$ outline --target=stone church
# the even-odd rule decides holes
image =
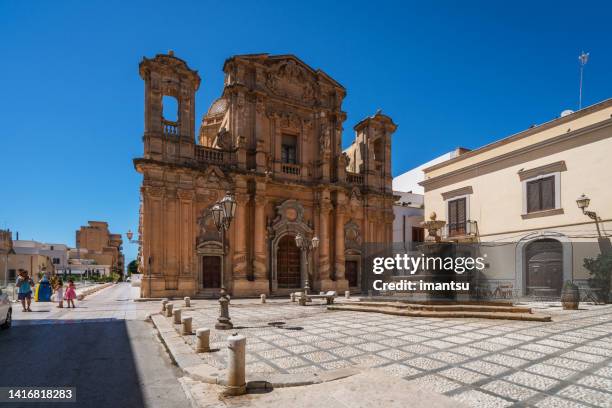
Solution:
[[[313,291],[337,290],[363,291],[362,248],[365,243],[392,242],[393,202],[391,168],[391,136],[397,127],[390,117],[379,112],[355,124],[355,140],[348,149],[342,151],[341,140],[346,113],[341,109],[346,89],[320,69],[314,69],[293,55],[250,54],[233,56],[224,62],[225,81],[221,96],[209,107],[196,134],[195,94],[200,85],[200,75],[171,52],[142,60],[139,71],[145,85],[144,155],[134,160],[135,169],[142,175],[140,222],[140,262],[143,275],[141,297],[194,296],[216,296],[222,284],[232,296],[283,295],[303,287],[306,277]],[[237,203],[235,216],[222,242],[211,216],[211,208],[227,191],[231,192]],[[310,239],[316,235],[320,241],[319,248],[307,254],[296,247],[295,236],[299,233]],[[175,99],[178,109],[174,119],[164,109],[168,97]]]

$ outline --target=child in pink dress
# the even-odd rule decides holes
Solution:
[[[76,297],[75,285],[73,281],[74,280],[69,280],[68,283],[68,287],[64,295],[64,299],[65,299],[67,303],[67,307],[70,308],[71,303],[74,309],[75,307],[74,300]]]

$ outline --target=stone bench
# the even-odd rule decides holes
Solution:
[[[316,294],[308,294],[307,297],[307,301],[311,301],[313,299],[325,299],[327,304],[333,304],[334,300],[337,295],[336,291],[328,291],[327,293],[315,295]],[[296,292],[296,296],[298,300],[301,296],[301,292],[297,293]]]

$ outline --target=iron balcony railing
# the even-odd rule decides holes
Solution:
[[[476,221],[466,220],[468,221],[457,223],[450,223],[445,225],[442,230],[442,238],[447,239],[451,238],[468,237],[474,237],[478,235],[478,227]]]

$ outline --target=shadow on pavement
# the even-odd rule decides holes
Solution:
[[[6,387],[30,387],[34,386],[55,387],[76,387],[76,404],[64,403],[28,403],[23,405],[30,407],[40,406],[49,407],[145,407],[143,393],[126,324],[124,320],[92,319],[74,324],[67,324],[60,320],[52,324],[44,320],[16,321],[12,328],[0,332],[0,385]],[[9,403],[5,405],[17,407],[22,405]]]

